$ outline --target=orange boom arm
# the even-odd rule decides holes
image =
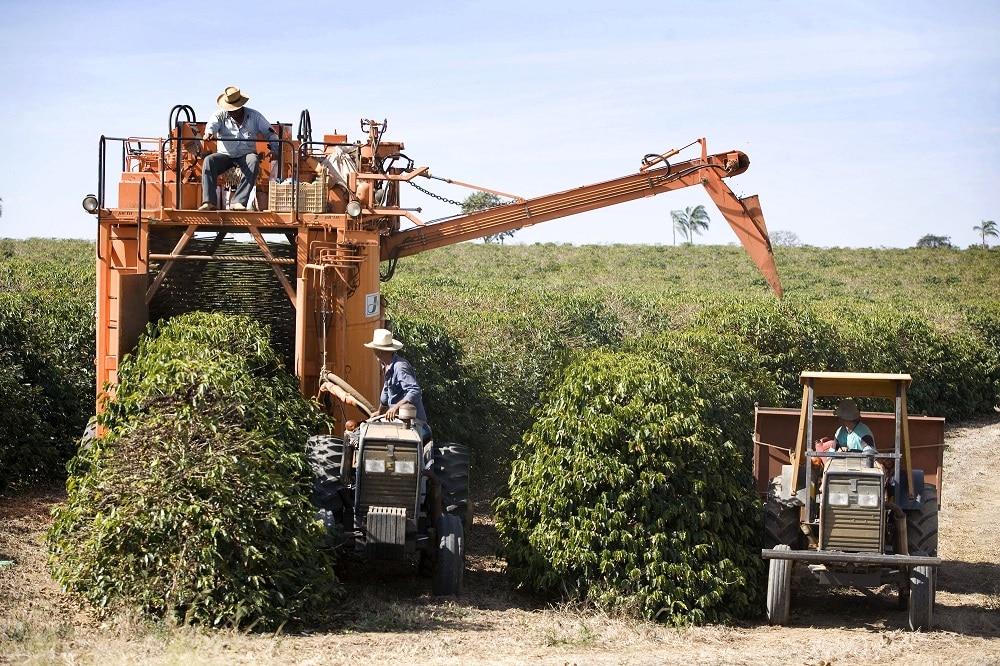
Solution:
[[[571,215],[610,206],[699,184],[704,186],[775,293],[780,297],[782,291],[766,227],[756,194],[740,200],[722,179],[743,173],[749,167],[749,157],[739,151],[710,155],[705,155],[705,144],[702,138],[703,157],[672,165],[646,170],[616,179],[521,201],[517,201],[442,222],[412,228],[391,234],[381,245],[381,259],[385,261],[456,243],[529,226]]]

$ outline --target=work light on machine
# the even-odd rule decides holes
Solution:
[[[360,216],[362,212],[362,206],[357,200],[353,200],[349,202],[346,208],[347,215],[353,218],[356,218]]]
[[[83,198],[82,204],[83,208],[89,213],[93,214],[98,211],[99,203],[98,198],[93,194],[89,194]]]

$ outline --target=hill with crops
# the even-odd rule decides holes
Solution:
[[[786,297],[776,300],[742,249],[732,246],[458,245],[405,259],[383,287],[392,326],[416,369],[436,439],[470,445],[478,506],[470,537],[469,597],[452,602],[430,600],[417,582],[392,578],[341,555],[336,566],[308,505],[307,465],[299,441],[319,425],[318,415],[292,391],[283,350],[270,347],[267,327],[229,316],[182,315],[159,322],[122,367],[122,391],[104,414],[105,436],[80,438],[94,410],[93,244],[81,240],[0,240],[0,355],[7,370],[0,378],[0,463],[4,516],[14,531],[0,530],[0,553],[16,564],[0,571],[2,651],[28,655],[84,644],[84,653],[132,655],[149,632],[121,624],[151,619],[225,627],[296,627],[319,640],[293,649],[353,651],[341,638],[376,631],[413,647],[415,630],[451,635],[451,647],[421,647],[446,662],[496,661],[490,642],[527,660],[531,654],[605,663],[623,637],[635,647],[636,663],[663,663],[658,646],[670,645],[688,660],[773,662],[772,641],[829,646],[824,636],[752,635],[745,655],[699,647],[761,622],[760,504],[749,488],[753,404],[797,406],[802,369],[911,373],[910,411],[988,427],[960,449],[962,468],[992,435],[1000,393],[1000,266],[997,250],[775,248]],[[938,604],[989,607],[989,591],[961,587],[960,579],[996,586],[996,566],[958,559],[943,570]],[[178,657],[256,653],[257,660],[295,661],[285,649],[224,633],[226,645],[167,628],[166,642],[181,646]],[[942,552],[980,558],[996,546],[960,538],[975,520],[950,522],[946,512]],[[951,632],[974,632],[959,642],[967,654],[982,654],[975,637],[997,638],[997,627],[955,612],[940,621]],[[913,656],[897,647],[871,646],[838,654],[849,660]],[[653,626],[707,626],[684,647]],[[95,620],[66,620],[69,601],[87,600]],[[932,640],[910,642],[931,659],[948,652]],[[476,625],[481,640],[462,649],[460,634]],[[98,638],[89,627],[115,626],[118,638]],[[963,477],[954,487],[980,496],[985,491]],[[876,608],[867,613],[892,628],[899,622]],[[410,653],[385,645],[377,653],[390,660]],[[806,622],[830,624],[805,607]],[[551,604],[561,604],[551,617],[536,615]],[[272,285],[260,285],[260,299],[272,298]],[[512,618],[527,630],[508,636]],[[49,566],[37,545],[43,530]]]

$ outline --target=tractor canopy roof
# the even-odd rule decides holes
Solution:
[[[906,389],[911,382],[911,376],[907,374],[831,372],[803,371],[800,377],[800,384],[811,386],[815,395],[826,396],[851,397],[893,398],[905,395]]]

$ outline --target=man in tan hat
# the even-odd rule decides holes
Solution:
[[[875,443],[873,434],[867,425],[862,422],[860,412],[854,400],[844,399],[839,404],[834,414],[838,418],[840,425],[835,434],[837,449],[858,452],[872,450],[874,453]]]
[[[260,157],[256,152],[256,140],[259,132],[268,142],[272,156],[279,152],[278,135],[262,114],[244,105],[250,100],[236,86],[229,86],[217,100],[220,110],[216,112],[206,124],[204,141],[218,138],[218,152],[205,156],[202,173],[203,202],[198,210],[217,210],[216,185],[218,176],[235,166],[240,169],[242,176],[229,208],[233,210],[247,210],[250,195],[257,179]]]
[[[380,405],[376,415],[384,415],[389,419],[395,419],[402,405],[411,404],[416,410],[417,418],[426,422],[427,418],[422,401],[422,393],[412,365],[396,352],[403,347],[403,343],[393,338],[391,331],[384,329],[375,329],[372,342],[363,345],[372,349],[379,361],[384,377],[384,384],[380,399]]]

